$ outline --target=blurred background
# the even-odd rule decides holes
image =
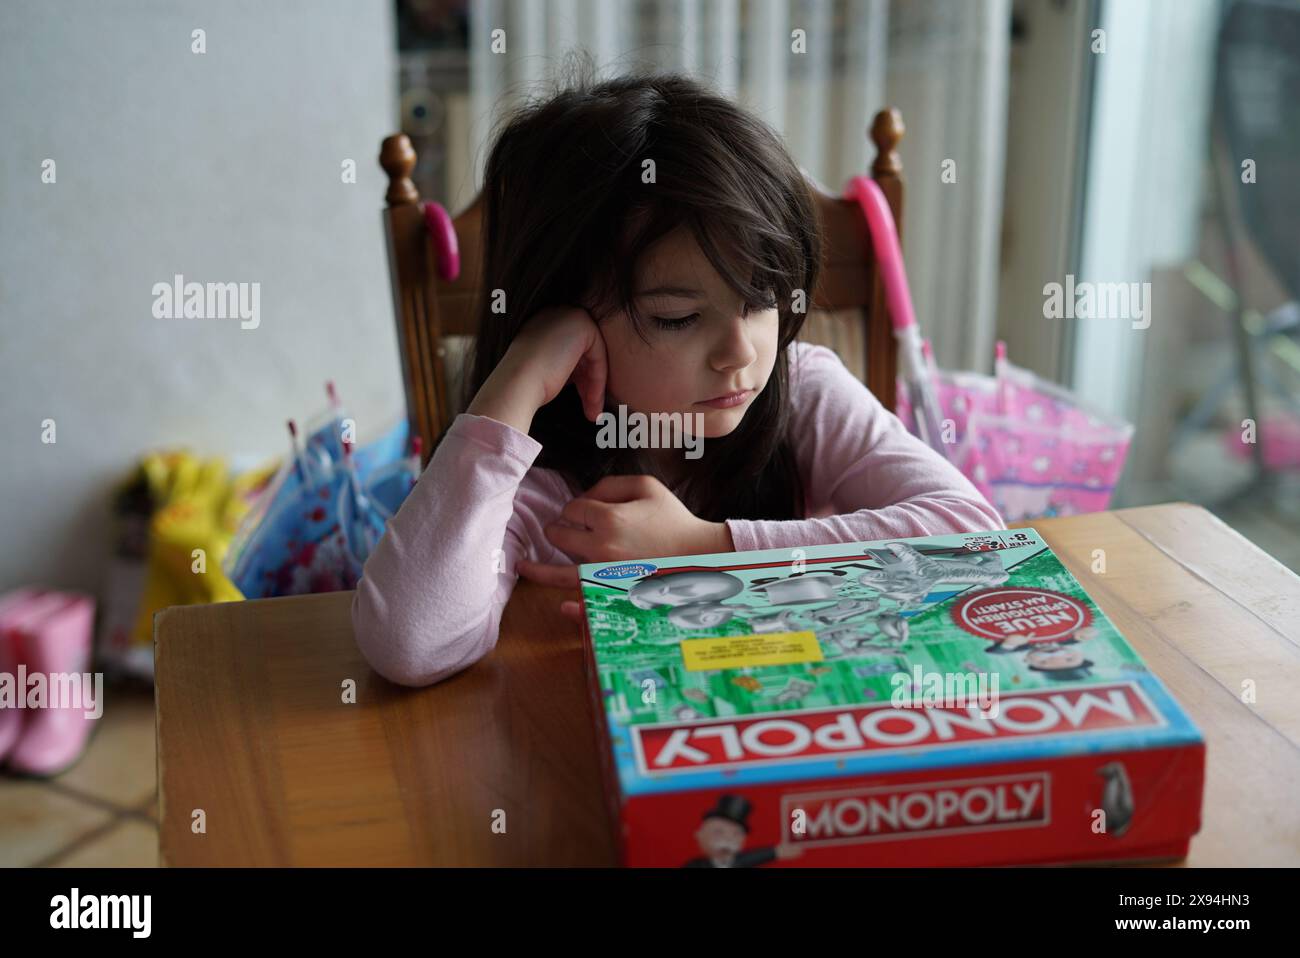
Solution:
[[[55,777],[0,779],[0,864],[151,863],[156,815],[148,621],[161,605],[242,597],[227,593],[219,558],[296,458],[284,423],[353,423],[358,448],[385,439],[384,462],[407,456],[401,371],[381,223],[387,180],[376,160],[381,138],[401,129],[415,145],[420,195],[457,212],[475,197],[493,124],[564,71],[571,52],[586,51],[606,75],[649,66],[698,74],[775,126],[808,174],[834,192],[872,161],[866,127],[876,110],[893,105],[903,115],[904,247],[919,322],[941,368],[992,374],[999,339],[1013,362],[1135,429],[1111,508],[1182,499],[1201,503],[1292,570],[1300,561],[1300,0],[229,0],[222,2],[19,0],[0,9],[0,385],[3,439],[0,587],[56,588],[96,599],[96,656],[121,691],[77,766]],[[153,285],[185,280],[260,283],[261,323],[155,319]],[[1144,320],[1050,316],[1044,288],[1051,283],[1151,284]],[[214,580],[193,596],[167,585],[168,563],[186,562],[195,541],[211,545]],[[505,51],[492,52],[492,31],[505,30]]]

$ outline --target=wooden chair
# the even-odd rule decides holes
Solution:
[[[410,177],[417,159],[407,135],[399,133],[383,139],[379,160],[389,179],[384,220],[407,407],[413,432],[422,437],[425,463],[432,453],[434,441],[470,400],[453,391],[448,337],[474,336],[480,267],[482,212],[481,196],[451,221],[459,251],[459,275],[449,279],[439,278],[440,263],[426,225],[424,206]],[[894,409],[897,360],[894,340],[864,218],[856,203],[814,188],[825,247],[820,278],[800,339],[832,347],[851,371],[868,386],[887,409]],[[877,152],[870,172],[888,199],[901,235],[903,206],[903,185],[897,148],[905,129],[897,109],[878,112],[869,131]]]

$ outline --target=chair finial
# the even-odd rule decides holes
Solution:
[[[870,137],[876,147],[877,154],[872,166],[872,175],[877,178],[886,175],[898,176],[902,169],[901,160],[896,150],[904,135],[905,128],[900,112],[894,108],[887,108],[877,113],[869,130]]]
[[[379,161],[389,178],[389,186],[385,197],[390,207],[419,203],[419,192],[411,178],[417,159],[417,155],[407,135],[399,132],[383,139]]]

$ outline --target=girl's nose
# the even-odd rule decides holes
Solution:
[[[752,342],[753,327],[742,314],[737,314],[726,323],[712,352],[712,364],[717,371],[747,367],[757,359],[757,353]]]

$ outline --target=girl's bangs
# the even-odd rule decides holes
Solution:
[[[644,318],[636,306],[637,269],[644,256],[654,244],[681,226],[687,227],[714,269],[750,310],[766,310],[791,301],[797,279],[802,279],[805,268],[804,252],[797,239],[755,219],[752,213],[716,206],[677,205],[657,200],[630,211],[622,243],[602,246],[611,251],[593,263],[598,279],[591,296],[604,316],[606,310],[625,312],[644,340]]]

